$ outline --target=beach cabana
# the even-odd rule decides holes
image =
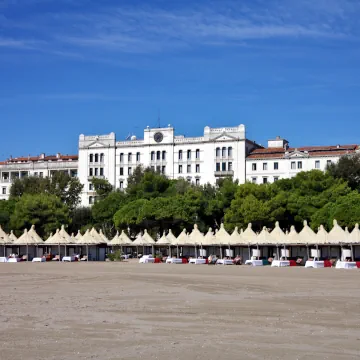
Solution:
[[[43,245],[44,241],[38,236],[34,236],[34,232],[30,232],[26,229],[25,229],[23,234],[15,241],[14,240],[13,246],[18,246],[19,248],[19,254],[21,251],[21,247],[26,247],[26,259],[28,262],[29,258],[29,254],[32,258],[36,256],[35,250],[39,245]]]
[[[77,245],[81,246],[85,246],[86,250],[86,258],[80,259],[88,261],[90,260],[96,260],[99,258],[97,245],[98,245],[103,242],[103,239],[99,240],[95,238],[95,237],[91,235],[89,230],[88,229],[78,242],[77,240]],[[104,255],[103,259],[101,258],[102,261],[105,257]]]
[[[141,246],[143,247],[143,254],[141,255],[149,255],[144,253],[146,252],[145,250],[146,248],[151,247],[152,249],[152,254],[154,257],[154,250],[153,246],[156,244],[153,238],[148,234],[147,229],[145,229],[144,232],[144,234],[139,233],[136,238],[132,243],[132,245],[137,247],[137,255],[139,255],[138,252],[138,247]]]
[[[175,243],[177,250],[177,258],[181,257],[180,256],[180,255],[183,256],[184,247],[191,245],[190,242],[188,235],[186,232],[186,231],[185,227],[183,230],[176,239]],[[181,254],[179,254],[179,247],[180,245],[182,249]]]
[[[351,250],[349,246],[349,232],[344,231],[338,224],[336,220],[334,218],[333,222],[333,226],[328,235],[328,241],[329,247],[331,246],[333,250],[334,254],[334,257],[339,258],[342,260],[344,260],[349,257],[351,258],[352,257],[351,252]],[[331,254],[327,255],[331,257]],[[340,253],[339,251],[340,248]]]
[[[197,248],[199,247],[201,251],[203,240],[204,242],[204,234],[199,231],[198,226],[197,224],[194,224],[194,227],[190,234],[188,235],[189,243],[193,245],[194,246],[195,254],[195,258],[199,257],[198,256],[198,253]]]
[[[79,229],[76,235],[75,234],[76,243],[78,243],[78,242],[82,237],[82,235]]]
[[[104,243],[108,243],[109,241],[108,239],[103,232],[102,229],[100,229],[99,234],[99,235],[102,239]]]
[[[222,223],[219,230],[215,233],[215,244],[219,246],[220,252],[220,257],[222,260],[223,256],[223,247],[226,247],[228,251],[227,252],[228,256],[233,257],[233,251],[231,251],[231,247],[230,246],[231,242],[231,238],[230,234],[226,231],[223,223]]]
[[[53,236],[52,233],[47,240],[45,242],[46,248],[47,246],[47,250],[51,255],[57,255],[56,259],[58,258],[59,262],[61,259],[61,245],[64,245],[65,238],[61,236],[60,235],[60,231],[58,228]],[[56,254],[56,250],[54,249],[57,249],[57,254]]]
[[[252,255],[251,254],[251,245],[256,245],[257,241],[257,236],[255,232],[253,231],[251,222],[249,223],[247,227],[243,233],[241,234],[242,238],[244,241],[244,245],[247,245],[248,248],[246,252],[244,248],[244,250],[242,255],[241,255],[243,258],[243,260],[250,260]]]
[[[359,224],[355,224],[355,226],[349,236],[349,242],[351,247],[352,247],[354,259],[359,259],[360,257],[360,233]]]
[[[115,247],[120,247],[121,253],[123,252],[123,246],[127,246],[132,244],[131,240],[128,237],[124,231],[123,229],[120,235],[118,232],[117,232],[113,239],[109,242],[109,245],[114,248]]]
[[[17,238],[13,232],[13,231],[12,229],[9,235],[9,239],[11,240],[11,244],[12,243],[17,240]]]
[[[171,243],[169,239],[166,235],[166,233],[167,232],[163,231],[163,235],[161,236],[159,240],[156,241],[156,246],[158,246],[160,248],[167,248],[168,250],[168,256],[171,256]]]
[[[2,246],[3,250],[3,257],[5,258],[7,257],[6,250],[6,245],[10,245],[12,242],[12,241],[9,237],[3,230],[0,225],[0,245]]]
[[[297,256],[301,256],[309,258],[320,258],[320,251],[318,248],[318,240],[315,233],[308,225],[307,221],[305,219],[303,222],[303,229],[299,232],[298,236],[299,244],[303,245],[304,246],[305,244],[306,248]]]
[[[276,248],[277,259],[283,258],[287,259],[290,255],[291,250],[289,244],[290,246],[289,240],[287,236],[281,228],[279,223],[280,222],[276,221],[274,229],[270,232],[271,237],[273,240],[273,245],[277,247]],[[281,251],[279,251],[279,248],[281,248]],[[268,254],[272,256],[274,255],[272,254]]]

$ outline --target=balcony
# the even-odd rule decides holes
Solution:
[[[88,181],[90,181],[94,178],[101,179],[105,179],[105,176],[101,175],[94,175],[92,176],[88,176]]]
[[[225,171],[215,171],[215,177],[225,177],[232,176],[234,175],[234,171],[232,170],[229,170]]]

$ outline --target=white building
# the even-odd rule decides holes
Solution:
[[[215,128],[205,127],[203,135],[198,137],[185,137],[181,135],[175,135],[174,128],[170,126],[163,128],[145,128],[142,140],[132,136],[130,140],[117,141],[115,134],[91,136],[79,135],[79,155],[65,155],[29,157],[10,159],[0,164],[0,199],[8,198],[12,179],[25,176],[51,176],[53,171],[66,171],[72,176],[78,176],[84,187],[81,197],[82,206],[91,204],[97,199],[90,179],[97,177],[107,179],[116,189],[124,189],[127,185],[127,180],[137,166],[149,167],[173,179],[182,178],[199,185],[208,183],[215,184],[218,178],[230,176],[242,183],[249,181],[260,184],[294,176],[299,172],[315,169],[324,170],[329,162],[337,162],[341,155],[353,154],[359,151],[359,145],[320,146],[291,148],[288,141],[279,137],[268,141],[268,147],[264,148],[253,141],[246,139],[245,126]]]
[[[57,153],[59,154],[47,156],[44,154],[34,157],[25,157],[11,158],[3,162],[0,162],[0,200],[8,199],[10,192],[11,183],[14,179],[30,176],[51,177],[54,172],[59,171],[67,172],[70,176],[75,177],[77,176],[78,168],[78,155],[64,155]]]

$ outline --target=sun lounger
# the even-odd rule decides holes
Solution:
[[[290,261],[288,260],[273,260],[271,264],[271,267],[285,267],[290,266]]]
[[[139,260],[139,263],[153,263],[155,262],[155,258],[152,257],[152,255],[146,255],[142,256]]]
[[[234,265],[234,264],[233,260],[229,259],[217,259],[216,264],[217,265]]]
[[[77,258],[74,256],[65,256],[62,258],[62,262],[72,262],[77,261]]]
[[[263,266],[263,260],[246,260],[245,265],[258,266]]]
[[[167,264],[182,264],[183,262],[184,261],[180,258],[168,258],[166,261]]]
[[[206,259],[199,258],[201,259],[196,258],[193,258],[189,259],[189,264],[205,264],[207,263]]]
[[[3,263],[8,261],[7,257],[0,257],[0,263]]]
[[[336,269],[352,269],[357,268],[357,264],[356,262],[344,261],[340,261],[340,260],[336,262]]]
[[[59,255],[55,255],[53,259],[52,257],[52,261],[60,261],[60,256]]]

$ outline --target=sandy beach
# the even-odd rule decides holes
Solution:
[[[241,266],[214,266],[146,264],[128,263],[42,263],[0,264],[1,289],[0,296],[0,359],[215,359],[229,357],[236,359],[360,359],[360,270],[287,268],[256,268]]]

